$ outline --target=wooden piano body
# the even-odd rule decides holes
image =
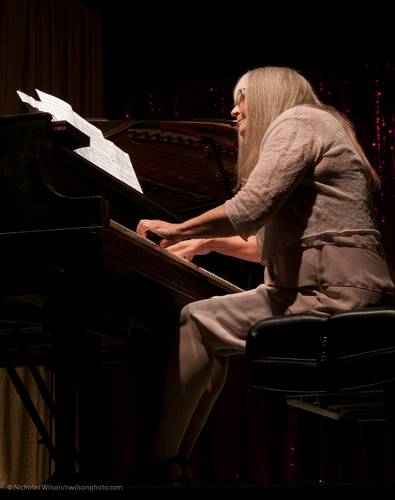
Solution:
[[[136,409],[133,437],[134,465],[143,462],[157,418],[166,352],[176,328],[180,308],[190,301],[218,294],[237,292],[240,288],[192,264],[187,264],[136,235],[132,230],[141,218],[164,218],[169,221],[179,219],[144,196],[75,154],[72,149],[87,145],[87,137],[65,124],[54,124],[45,112],[0,118],[0,170],[1,174],[0,249],[0,323],[14,321],[16,334],[7,336],[9,345],[1,343],[1,364],[8,367],[44,363],[55,372],[55,445],[52,452],[56,465],[56,476],[61,480],[72,478],[78,470],[83,478],[97,478],[99,473],[95,450],[99,431],[97,422],[100,362],[127,362],[135,380],[135,391],[131,396]],[[33,333],[38,342],[29,342]]]

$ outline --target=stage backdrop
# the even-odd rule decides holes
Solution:
[[[0,87],[0,115],[15,114],[23,110],[15,90],[21,90],[35,97],[34,88],[53,94],[69,102],[77,112],[86,117],[102,117],[102,105],[103,72],[102,63],[102,29],[100,12],[75,0],[0,0]]]

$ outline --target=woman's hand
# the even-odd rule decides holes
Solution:
[[[165,248],[172,253],[189,261],[191,261],[195,255],[204,255],[210,253],[211,249],[209,244],[210,240],[208,239],[193,239],[181,241],[177,243],[172,244],[169,240],[165,239],[160,242],[160,247]]]
[[[140,236],[148,237],[149,231],[172,243],[176,243],[183,240],[187,240],[197,238],[226,237],[235,235],[235,229],[226,214],[225,205],[223,204],[200,215],[187,220],[178,224],[170,223],[160,220],[141,220],[138,225],[136,231]]]
[[[176,255],[191,261],[195,255],[203,255],[214,252],[252,262],[260,263],[261,259],[261,253],[255,236],[250,236],[246,241],[237,235],[233,237],[193,239],[185,240],[174,244],[165,239],[161,241],[160,245]]]
[[[155,234],[171,243],[175,243],[181,239],[179,234],[177,230],[179,225],[179,224],[170,223],[160,220],[140,220],[140,221],[135,231],[140,235],[148,238],[150,232]]]

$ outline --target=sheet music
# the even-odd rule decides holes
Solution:
[[[76,149],[75,152],[111,175],[133,188],[142,193],[143,192],[132,165],[129,155],[103,136],[102,131],[74,112],[70,104],[56,97],[36,89],[37,94],[41,100],[37,100],[20,91],[16,91],[21,100],[31,107],[51,114],[53,121],[66,121],[78,129],[90,138],[90,146]]]

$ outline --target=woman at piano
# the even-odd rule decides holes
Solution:
[[[292,68],[264,67],[249,71],[239,79],[234,91],[234,107],[231,113],[237,122],[239,141],[238,168],[238,191],[222,205],[184,222],[176,224],[158,220],[141,220],[136,231],[145,237],[150,231],[162,237],[161,245],[176,254],[190,260],[196,255],[214,251],[252,261],[261,262],[265,267],[265,282],[253,290],[206,299],[189,304],[181,312],[179,335],[168,370],[160,426],[152,458],[151,477],[153,482],[183,482],[189,479],[188,459],[198,436],[225,382],[229,355],[243,351],[248,330],[257,321],[271,316],[298,313],[325,315],[364,307],[393,303],[395,289],[380,241],[380,236],[375,220],[371,192],[378,184],[378,177],[366,156],[348,120],[333,108],[321,103],[309,82]]]

